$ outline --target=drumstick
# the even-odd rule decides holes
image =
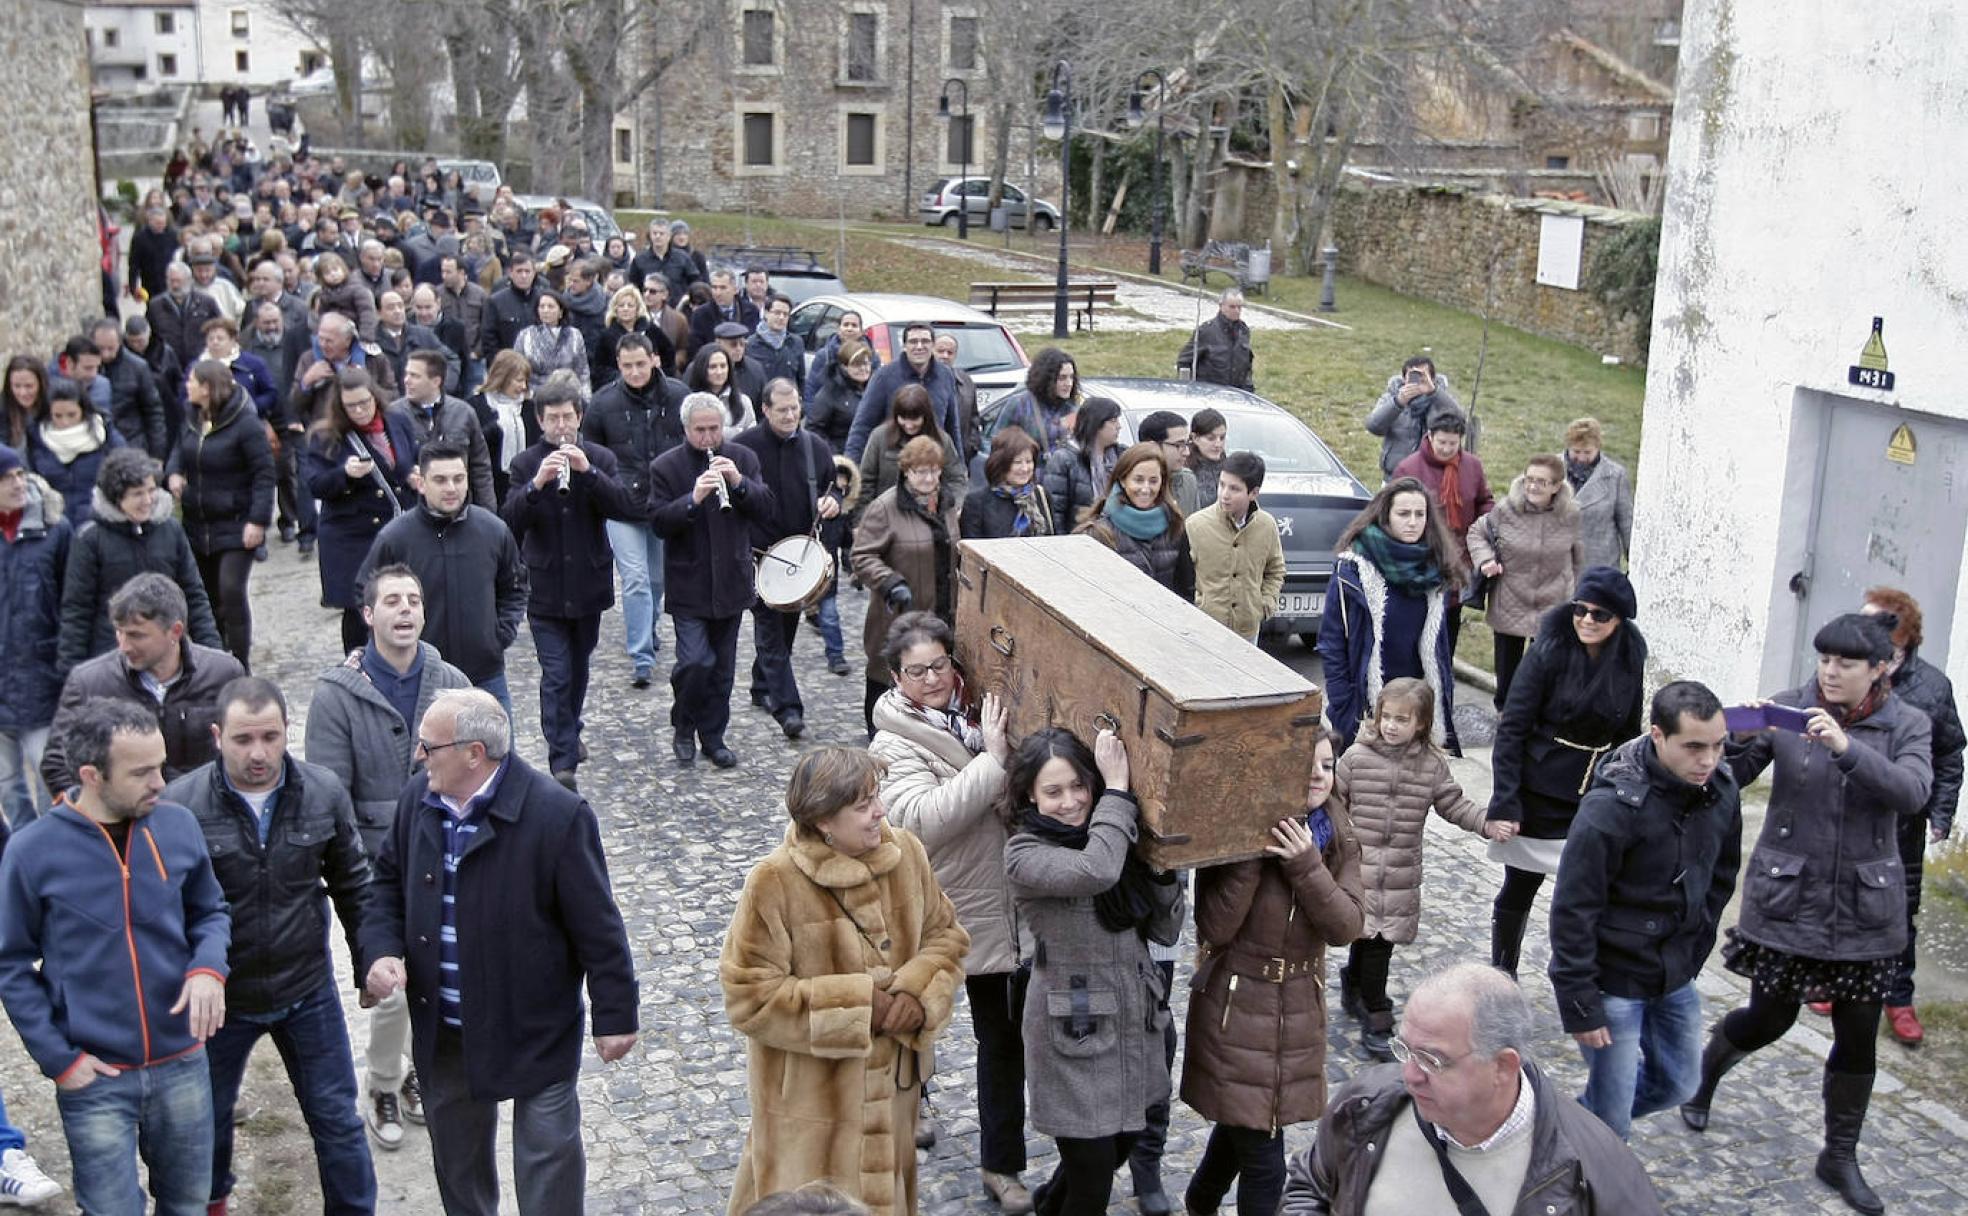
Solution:
[[[758,557],[772,560],[795,570],[800,570],[800,564],[765,550],[753,550]]]

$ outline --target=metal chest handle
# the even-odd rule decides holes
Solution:
[[[1002,625],[992,625],[988,634],[990,645],[1005,657],[1011,657],[1015,649],[1015,639]]]

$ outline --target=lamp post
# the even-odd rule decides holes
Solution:
[[[1071,64],[1061,59],[1056,63],[1045,105],[1042,128],[1045,137],[1060,141],[1062,178],[1059,213],[1059,249],[1054,307],[1053,338],[1062,339],[1069,337],[1068,264],[1067,240],[1070,211]],[[1028,205],[1028,225],[1032,222],[1036,208]]]
[[[1139,129],[1143,122],[1143,83],[1153,77],[1157,93],[1156,134],[1152,175],[1152,199],[1151,242],[1148,267],[1150,275],[1160,276],[1163,230],[1163,189],[1162,184],[1165,119],[1166,81],[1161,70],[1151,68],[1140,73],[1129,96],[1127,122],[1130,128]]]
[[[959,110],[957,117],[961,119],[964,131],[961,149],[960,175],[957,187],[959,228],[959,239],[968,240],[968,158],[971,150],[972,128],[969,121],[967,82],[960,78],[946,79],[939,101],[937,118],[947,124],[953,117],[950,102],[950,92],[953,85],[959,91]]]

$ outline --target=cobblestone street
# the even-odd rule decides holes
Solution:
[[[817,635],[804,628],[795,650],[809,731],[796,747],[743,694],[751,647],[746,629],[730,741],[741,761],[735,770],[675,766],[668,750],[667,621],[657,684],[646,692],[631,689],[618,612],[604,622],[585,736],[592,755],[580,783],[600,818],[616,892],[634,944],[642,992],[642,1040],[626,1061],[604,1069],[589,1050],[582,1090],[589,1151],[589,1211],[720,1214],[745,1131],[744,1055],[723,1014],[715,967],[725,925],[749,867],[778,842],[785,820],[777,801],[799,746],[862,743],[860,624],[865,597],[842,584],[841,607],[853,675],[828,675]],[[1673,1213],[1843,1212],[1837,1196],[1810,1176],[1820,1134],[1819,1073],[1827,1024],[1806,1014],[1788,1038],[1737,1068],[1719,1093],[1710,1132],[1698,1137],[1670,1113],[1639,1123],[1633,1141]],[[1968,1097],[1929,1091],[1917,1055],[1882,1044],[1879,1091],[1860,1151],[1866,1174],[1896,1214],[1968,1211]],[[256,672],[277,679],[295,704],[291,738],[300,740],[314,676],[337,656],[336,617],[317,605],[317,572],[288,545],[255,570]],[[1420,944],[1396,951],[1392,989],[1399,1000],[1423,968],[1438,961],[1486,958],[1490,899],[1501,875],[1477,840],[1437,821],[1430,826],[1431,863]],[[261,1048],[248,1082],[235,1213],[302,1213],[316,1208],[311,1149],[274,1052]],[[940,1053],[934,1105],[945,1134],[921,1165],[922,1211],[937,1215],[991,1212],[977,1181],[973,1061],[967,1011],[961,1006]],[[67,1185],[69,1168],[49,1085],[8,1033],[0,1047],[0,1074],[9,1107],[48,1173]],[[377,1154],[384,1211],[434,1213],[437,1206],[425,1135],[414,1126],[400,1152]],[[1563,1092],[1582,1086],[1583,1069],[1552,1008],[1541,928],[1526,943],[1526,982],[1545,1018],[1537,1054]],[[508,660],[522,756],[543,767],[531,642],[524,629]],[[1206,1127],[1178,1102],[1164,1179],[1176,1201],[1202,1146]],[[1330,1073],[1335,1084],[1364,1065],[1354,1026],[1334,1011]],[[1742,997],[1746,986],[1713,964],[1703,981],[1709,1021]],[[1454,767],[1479,802],[1488,796],[1486,752]],[[350,990],[345,997],[359,1066],[368,1023]],[[1048,1140],[1031,1143],[1033,1184],[1052,1166]],[[1311,655],[1294,641],[1281,655],[1304,667]],[[1312,1127],[1286,1134],[1293,1153],[1310,1142]],[[1112,1211],[1134,1210],[1123,1178]],[[1186,990],[1186,963],[1177,983],[1178,1023]]]

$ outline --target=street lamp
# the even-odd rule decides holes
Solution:
[[[1152,205],[1151,242],[1148,267],[1150,275],[1160,276],[1163,229],[1163,188],[1162,183],[1165,119],[1166,81],[1161,70],[1151,68],[1140,73],[1129,96],[1126,124],[1132,129],[1139,129],[1143,123],[1143,83],[1153,76],[1157,93],[1156,135],[1152,176]]]
[[[959,236],[961,240],[968,240],[968,159],[971,150],[972,128],[969,119],[967,82],[960,78],[951,78],[945,81],[936,117],[947,124],[953,116],[950,101],[950,92],[953,85],[959,90],[959,112],[957,116],[963,123],[963,134],[961,148],[960,174],[956,191],[958,200]]]
[[[1054,309],[1053,338],[1067,339],[1069,309],[1068,294],[1067,233],[1070,208],[1071,64],[1064,60],[1056,62],[1042,120],[1044,137],[1060,141],[1062,175],[1059,214],[1059,248]],[[1027,223],[1032,223],[1036,207],[1028,207]]]

